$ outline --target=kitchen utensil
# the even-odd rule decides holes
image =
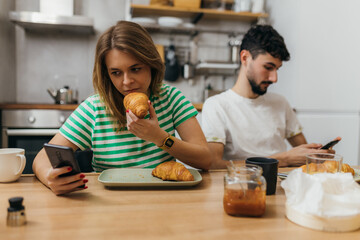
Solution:
[[[73,90],[68,87],[70,86],[64,86],[63,88],[56,90],[50,88],[48,89],[47,90],[50,95],[55,101],[56,104],[70,104],[77,103],[78,101],[78,94],[77,90]]]
[[[176,59],[175,47],[174,45],[170,45],[169,48],[166,53],[165,60],[165,68],[166,66],[165,73],[165,80],[168,81],[173,82],[177,80],[180,74],[180,67],[177,58]]]
[[[187,80],[190,79],[194,77],[195,69],[194,65],[190,62],[190,52],[188,51],[186,51],[186,58],[185,56],[186,61],[182,68],[182,77]]]
[[[231,39],[229,40],[230,54],[230,62],[237,63],[241,62],[240,61],[240,49],[241,41],[238,39]]]

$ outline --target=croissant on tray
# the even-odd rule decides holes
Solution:
[[[137,92],[133,92],[125,96],[124,101],[123,99],[124,107],[127,109],[125,110],[130,110],[139,118],[144,118],[146,115],[149,109],[148,100],[149,100],[146,94]]]
[[[152,175],[156,177],[160,178],[163,180],[186,181],[194,181],[194,177],[186,167],[182,164],[178,162],[173,161],[169,161],[160,164],[152,171]]]
[[[310,174],[314,173],[325,172],[330,172],[334,173],[336,172],[337,164],[336,162],[330,161],[325,161],[324,163],[320,164],[310,163],[309,166],[309,172]],[[352,173],[353,177],[355,174],[354,169],[349,166],[348,164],[344,163],[343,163],[341,168],[341,172],[347,173],[348,172]],[[302,165],[304,166],[301,166],[303,172],[306,172],[306,165]]]

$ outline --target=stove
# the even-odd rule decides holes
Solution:
[[[1,131],[2,137],[1,148],[21,148],[25,149],[26,165],[23,173],[33,173],[32,168],[32,164],[35,157],[44,145],[42,144],[49,142],[73,111],[71,110],[49,109],[3,109],[1,117]]]

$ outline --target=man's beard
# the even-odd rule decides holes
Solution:
[[[267,91],[267,87],[263,89],[261,87],[261,83],[266,83],[270,85],[271,84],[273,83],[269,81],[262,82],[259,84],[257,84],[253,78],[249,78],[248,76],[248,81],[252,89],[253,93],[260,95],[264,95]]]

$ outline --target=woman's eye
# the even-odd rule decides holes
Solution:
[[[111,72],[112,75],[116,76],[120,75],[120,71],[115,71]]]
[[[134,72],[137,72],[141,70],[141,68],[132,68],[133,73]]]

